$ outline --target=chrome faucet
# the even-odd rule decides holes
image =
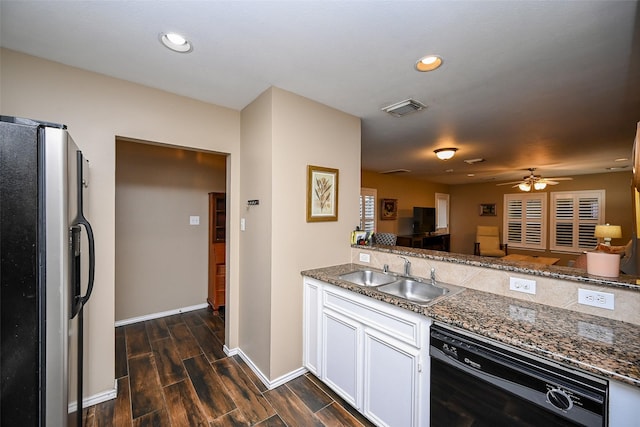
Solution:
[[[431,269],[431,281],[432,285],[435,285],[436,283],[435,273],[435,269],[433,266]]]
[[[411,263],[408,258],[402,256],[398,256],[404,260],[404,275],[408,277],[410,274]]]

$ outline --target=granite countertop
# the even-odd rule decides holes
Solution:
[[[427,259],[471,266],[488,268],[505,271],[509,271],[562,280],[567,280],[596,285],[602,285],[627,289],[640,292],[640,277],[622,274],[615,278],[591,275],[587,271],[571,267],[533,263],[497,258],[493,258],[471,255],[406,247],[377,245],[371,246],[352,245],[352,248],[357,248]]]
[[[457,327],[484,337],[490,338],[532,353],[612,379],[625,382],[640,387],[640,329],[637,325],[493,294],[466,288],[461,292],[441,298],[432,305],[422,306],[378,291],[373,287],[361,286],[338,279],[338,275],[364,268],[356,263],[302,271],[302,275],[323,281],[351,291],[413,311],[431,318],[436,322]]]

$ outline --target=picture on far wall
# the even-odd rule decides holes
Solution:
[[[496,216],[496,205],[497,204],[494,203],[490,204],[480,204],[480,216]]]
[[[333,221],[337,221],[338,217],[338,169],[334,169],[316,166],[308,165],[307,190],[307,222]]]
[[[397,219],[397,199],[381,199],[381,211],[380,220],[393,220]]]

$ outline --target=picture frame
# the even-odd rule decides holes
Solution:
[[[480,204],[479,215],[482,216],[496,216],[496,205],[495,203],[491,203],[489,204]]]
[[[338,221],[338,201],[339,179],[339,170],[330,168],[308,165],[307,168],[307,210],[306,221],[311,222],[334,221]]]
[[[381,207],[380,220],[393,220],[397,219],[397,199],[381,199]]]

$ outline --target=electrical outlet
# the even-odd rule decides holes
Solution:
[[[370,254],[366,253],[360,253],[359,256],[359,261],[362,262],[370,263]]]
[[[536,281],[534,280],[512,277],[510,277],[510,290],[531,294],[536,294]]]
[[[584,289],[579,288],[578,299],[579,304],[587,305],[612,310],[614,309],[614,294],[610,293]]]

